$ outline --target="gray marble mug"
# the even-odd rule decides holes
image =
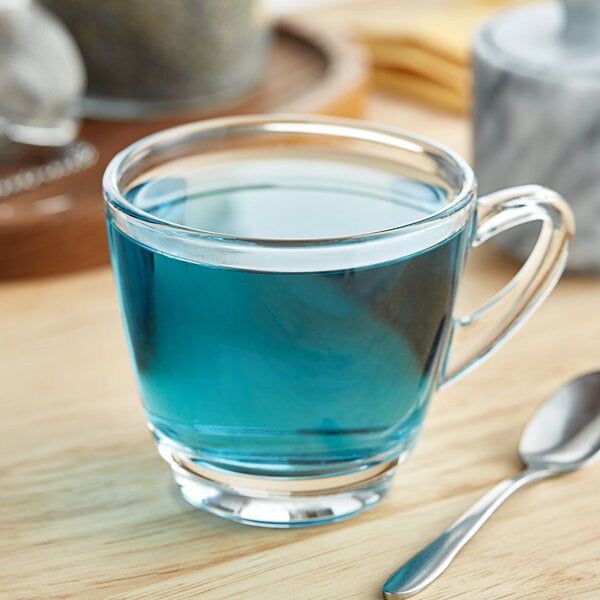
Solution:
[[[577,234],[568,262],[568,269],[581,272],[600,272],[600,3],[596,0],[563,0],[562,3],[532,3],[501,12],[481,27],[474,39],[474,161],[481,193],[486,194],[502,188],[529,183],[541,184],[557,191],[570,202],[576,218]],[[497,246],[520,259],[527,256],[534,242],[536,226],[527,225],[506,233],[493,240]]]

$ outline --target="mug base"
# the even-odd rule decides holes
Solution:
[[[375,505],[387,492],[396,467],[403,455],[350,473],[316,477],[268,477],[244,474],[214,467],[206,463],[197,463],[170,453],[161,452],[162,456],[169,462],[183,498],[193,505],[223,518],[250,525],[274,528],[289,528],[328,523],[351,517]]]

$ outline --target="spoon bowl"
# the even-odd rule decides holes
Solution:
[[[519,448],[519,453],[524,463],[530,468],[543,468],[557,469],[565,472],[577,469],[597,458],[600,452],[600,372],[592,372],[574,379],[554,393],[536,411],[522,433]]]

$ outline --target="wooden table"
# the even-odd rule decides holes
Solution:
[[[600,367],[600,278],[564,277],[548,300],[518,334],[478,369],[436,396],[415,454],[399,469],[389,495],[375,508],[347,522],[301,530],[263,530],[226,522],[189,506],[178,495],[167,465],[159,458],[145,426],[125,348],[110,270],[102,268],[74,275],[0,285],[0,519],[0,597],[10,599],[92,598],[137,599],[157,598],[346,600],[380,598],[380,588],[389,573],[450,523],[492,485],[520,468],[516,450],[521,428],[542,398],[573,375]],[[425,599],[600,598],[600,465],[536,485],[514,497],[467,547],[444,576],[419,597]],[[368,117],[435,137],[468,156],[468,126],[462,120],[384,98],[372,98]],[[461,292],[461,305],[471,307],[500,288],[517,266],[486,246],[472,255]]]

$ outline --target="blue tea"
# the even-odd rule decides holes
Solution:
[[[412,446],[437,379],[449,332],[455,288],[467,243],[464,229],[420,248],[412,244],[404,256],[352,267],[286,271],[237,268],[193,260],[152,239],[136,239],[109,221],[110,244],[123,316],[147,418],[156,436],[183,449],[189,456],[218,465],[276,473],[299,473],[305,464],[339,465],[398,454]],[[230,184],[212,188],[192,172],[175,177],[155,177],[131,188],[128,200],[161,220],[223,235],[298,240],[349,235],[381,230],[417,221],[442,208],[448,200],[444,188],[401,176],[388,177],[385,195],[369,180],[362,186],[329,185],[315,176],[308,159],[301,165],[306,178],[285,177],[286,172],[298,170],[298,160],[271,165],[263,156],[255,167],[261,174],[250,184],[232,170]],[[340,182],[351,167],[338,164]]]

